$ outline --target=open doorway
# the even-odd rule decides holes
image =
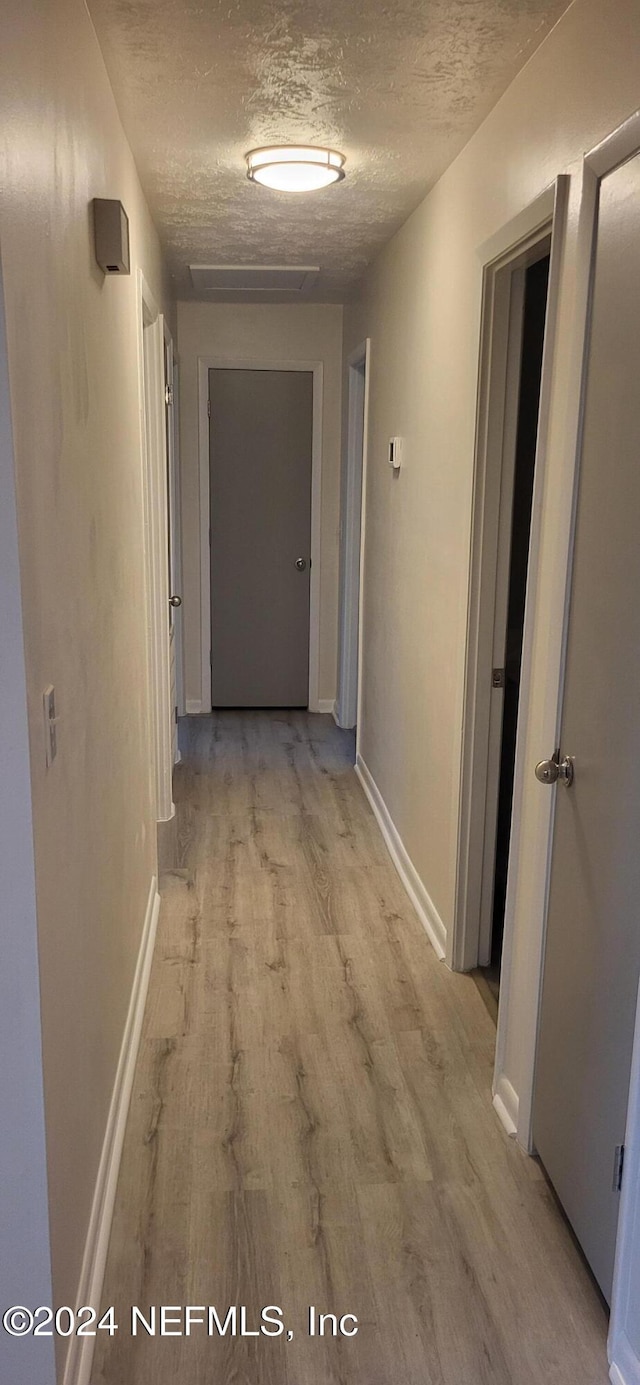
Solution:
[[[336,720],[342,729],[355,729],[358,718],[358,697],[360,650],[360,623],[361,567],[365,459],[369,344],[368,339],[352,352],[348,360],[347,439],[341,482],[340,570],[340,609],[338,688],[336,702]]]
[[[497,773],[497,797],[495,841],[488,839],[483,871],[483,893],[478,978],[492,1014],[497,1017],[504,928],[516,746],[531,521],[550,258],[547,239],[539,246],[540,257],[514,271],[512,284],[515,312],[514,331],[520,339],[514,458],[513,469],[504,467],[500,512],[499,547],[503,582],[506,573],[506,622],[504,596],[497,592],[494,651],[503,650],[503,660],[492,669],[493,688],[502,693],[499,746],[492,772],[494,796]]]
[[[483,294],[474,490],[455,923],[447,958],[454,969],[473,973],[490,1012],[496,1020],[504,933],[508,910],[508,869],[517,837],[513,820],[514,784],[518,777],[518,721],[528,714],[528,634],[535,595],[540,534],[537,519],[543,476],[558,283],[558,249],[564,226],[566,187],[561,180],[483,247]]]

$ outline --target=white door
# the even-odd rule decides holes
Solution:
[[[610,1301],[620,1199],[618,1170],[625,1133],[640,960],[640,154],[602,179],[600,195],[587,371],[560,755],[573,758],[574,782],[539,791],[556,793],[553,852],[534,1109],[534,1142],[606,1299]]]
[[[167,503],[168,507],[167,526],[168,549],[169,623],[170,700],[172,723],[172,760],[175,765],[179,758],[177,726],[180,698],[180,680],[182,657],[182,595],[180,532],[180,504],[177,448],[176,409],[176,379],[172,340],[165,327],[165,409],[167,476]]]

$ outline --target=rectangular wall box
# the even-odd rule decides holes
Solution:
[[[402,454],[403,448],[402,443],[403,441],[401,437],[394,437],[389,440],[388,457],[389,464],[395,471],[399,471],[402,464]]]
[[[94,198],[93,202],[94,218],[95,254],[98,265],[106,275],[118,274],[125,275],[130,274],[129,223],[127,215],[121,202],[115,199]]]

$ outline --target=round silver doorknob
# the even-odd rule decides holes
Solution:
[[[535,775],[539,782],[549,785],[556,783],[559,777],[559,767],[558,762],[554,759],[546,759],[537,763],[535,767]]]
[[[182,605],[182,600],[181,596],[177,595],[171,595],[169,598],[169,603],[171,607],[177,608]]]
[[[558,752],[550,759],[542,760],[535,765],[535,776],[542,784],[553,785],[559,780],[568,788],[572,784],[574,777],[574,762],[571,756],[563,756],[561,760]]]
[[[300,571],[304,571],[306,568],[306,561],[303,557],[299,557],[295,563],[296,568]]]

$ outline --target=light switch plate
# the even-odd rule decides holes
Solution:
[[[53,685],[48,685],[43,694],[43,703],[46,763],[47,768],[51,766],[57,754],[57,746],[55,698],[55,691]]]

